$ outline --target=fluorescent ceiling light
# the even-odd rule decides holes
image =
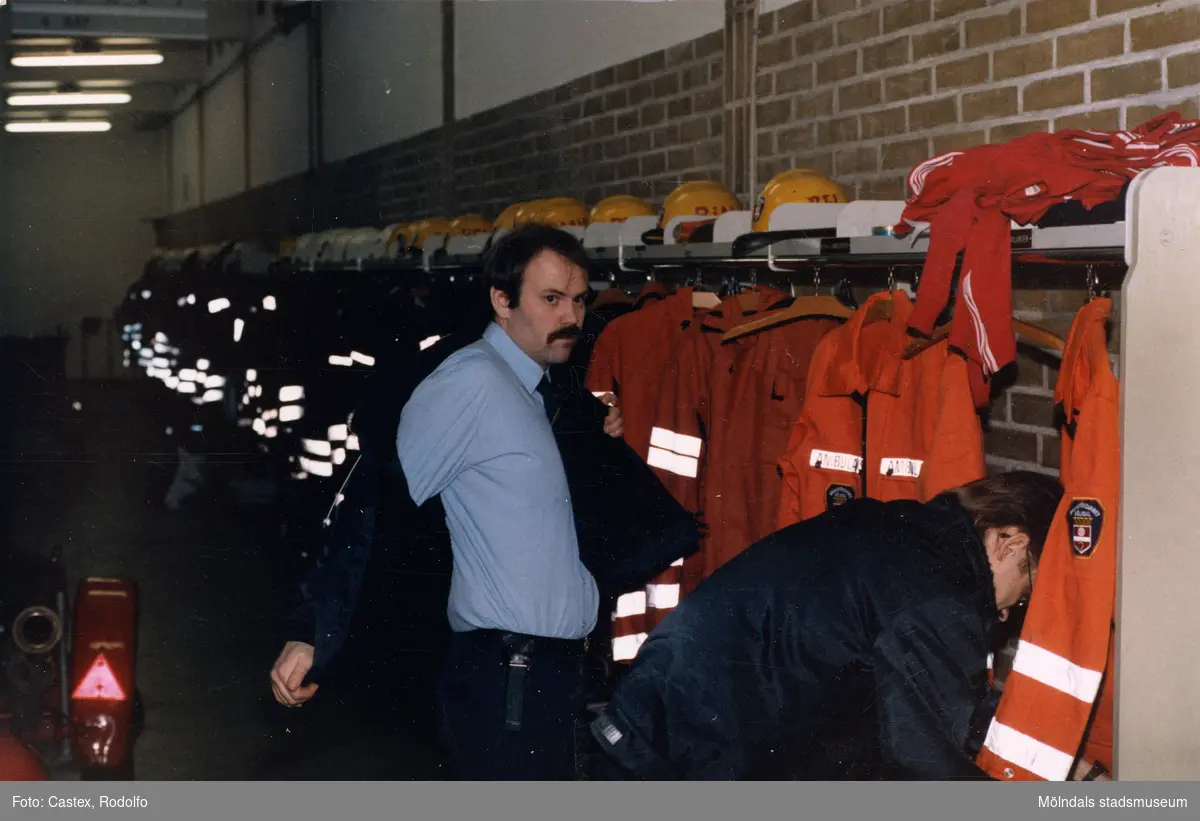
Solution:
[[[10,133],[84,133],[107,132],[112,128],[111,123],[104,121],[46,121],[42,122],[11,122],[5,124],[5,130]]]
[[[54,81],[50,80],[41,81],[37,80],[27,80],[23,81],[7,81],[3,83],[3,87],[14,90],[54,90],[58,88],[60,84]]]
[[[134,84],[132,80],[112,79],[96,79],[94,80],[80,80],[77,84],[79,88],[84,90],[91,89],[114,89],[131,88]]]
[[[59,37],[28,37],[8,40],[8,44],[12,46],[23,47],[70,47],[74,42],[71,38]]]
[[[98,38],[98,42],[103,45],[110,46],[121,46],[125,47],[134,46],[151,46],[156,45],[158,41],[152,38],[134,37],[104,37]]]
[[[157,52],[97,52],[87,53],[34,54],[13,56],[11,60],[12,65],[18,67],[57,67],[80,66],[115,66],[154,65],[161,64],[164,59],[162,54]]]
[[[13,94],[8,97],[7,102],[9,106],[70,106],[93,105],[119,105],[129,103],[132,99],[130,94],[123,92],[78,92],[74,93],[29,94]]]

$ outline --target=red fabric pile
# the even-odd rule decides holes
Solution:
[[[1089,209],[1117,198],[1127,181],[1156,166],[1200,166],[1200,121],[1185,121],[1178,112],[1168,112],[1129,131],[1110,132],[1077,130],[1032,134],[1006,143],[941,154],[915,167],[908,177],[910,196],[895,234],[902,237],[914,230],[909,221],[930,223],[931,241],[909,327],[928,335],[948,301],[958,253],[964,252],[950,342],[970,359],[972,392],[978,407],[989,403],[989,381],[1001,368],[1015,360],[1016,348],[1012,327],[1010,223],[1031,224],[1040,219],[1053,205],[1075,199]]]

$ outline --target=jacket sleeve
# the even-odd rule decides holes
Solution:
[[[936,780],[989,779],[975,764],[967,746],[979,704],[987,693],[986,672],[987,643],[977,617],[962,604],[941,596],[897,613],[876,642],[875,665],[878,699],[876,706],[884,774],[891,780]]]
[[[917,480],[919,497],[923,502],[932,499],[941,493],[986,476],[986,469],[982,431],[972,394],[967,362],[963,357],[953,351],[947,351],[945,364],[939,381],[934,435],[925,464]]]
[[[596,393],[616,392],[618,387],[617,376],[621,369],[620,348],[618,337],[619,325],[616,329],[609,327],[599,334],[592,351],[586,375],[586,390]]]

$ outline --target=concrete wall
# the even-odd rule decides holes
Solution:
[[[359,0],[335,0],[322,3],[324,68],[323,122],[325,159],[332,162],[385,145],[442,125],[442,13],[440,3],[429,0],[406,0],[402,2],[363,2]]]
[[[467,117],[627,61],[686,42],[724,28],[723,0],[687,0],[683,2],[629,2],[625,0],[507,0],[503,2],[462,1],[455,4],[456,86],[456,116]]]
[[[150,218],[164,212],[162,181],[164,134],[131,135],[0,135],[2,162],[0,170],[0,260],[0,336],[51,336],[60,326],[77,340],[80,318],[87,316],[109,317],[123,297],[126,286],[138,276],[156,241]],[[73,347],[67,358],[68,374],[78,373],[78,347]]]

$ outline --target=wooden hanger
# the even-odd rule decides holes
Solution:
[[[627,294],[620,288],[613,286],[600,292],[591,305],[593,309],[612,304],[620,304],[631,305],[635,302],[634,298]]]
[[[814,316],[848,319],[856,313],[856,309],[847,306],[835,297],[829,296],[797,297],[791,306],[774,311],[732,328],[723,335],[722,343],[793,321]],[[892,315],[892,303],[890,299],[877,301],[871,307],[866,318],[867,322],[890,319]]]
[[[1066,342],[1059,336],[1047,330],[1023,321],[1013,319],[1012,326],[1016,335],[1041,348],[1061,352],[1065,350]],[[951,325],[948,323],[935,329],[931,338],[918,340],[910,344],[905,350],[902,358],[909,360],[947,338],[950,332]]]

